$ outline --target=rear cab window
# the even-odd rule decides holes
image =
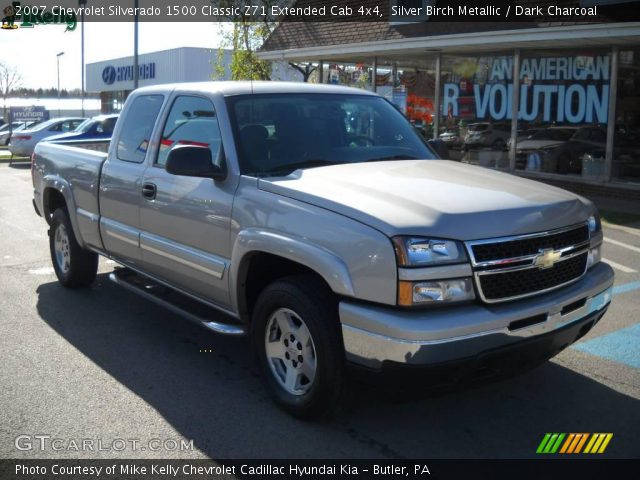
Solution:
[[[141,95],[136,98],[128,109],[123,119],[124,123],[117,140],[117,145],[116,156],[120,160],[137,163],[142,163],[145,159],[153,129],[164,100],[164,95],[152,94],[154,95]]]

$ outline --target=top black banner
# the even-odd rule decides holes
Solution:
[[[277,22],[285,21],[304,22],[387,22],[394,25],[414,24],[428,22],[532,22],[540,24],[575,23],[601,23],[640,20],[640,1],[620,0],[486,0],[284,0],[22,0],[18,1],[0,0],[0,8],[3,14],[2,29],[28,28],[45,24],[66,24],[71,31],[80,21],[91,22]]]

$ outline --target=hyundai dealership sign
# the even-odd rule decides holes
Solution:
[[[43,121],[49,119],[49,111],[46,110],[44,106],[26,106],[22,107],[10,107],[10,116],[11,122],[30,121]]]
[[[134,80],[134,65],[115,66],[111,65],[106,65],[102,71],[102,79],[105,85],[111,85],[117,82],[132,81]],[[139,80],[155,79],[155,62],[143,64],[138,65],[139,71]]]

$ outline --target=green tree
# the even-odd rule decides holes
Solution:
[[[278,19],[271,17],[269,13],[274,5],[282,6],[294,4],[294,0],[254,0],[250,2],[243,0],[209,0],[217,7],[233,8],[240,14],[223,17],[220,29],[221,45],[216,57],[213,79],[218,80],[225,77],[225,49],[231,49],[231,58],[229,66],[232,80],[271,80],[272,63],[258,58],[257,52],[271,34],[276,26]],[[290,66],[302,75],[302,81],[307,82],[312,74],[317,68],[317,64],[301,62],[288,62]],[[253,15],[265,11],[267,15]],[[253,8],[244,8],[248,3]]]
[[[216,66],[213,79],[220,79],[224,74],[224,48],[231,49],[230,71],[232,80],[270,80],[271,74],[271,63],[258,58],[257,52],[264,42],[275,28],[276,22],[270,16],[254,15],[252,9],[245,9],[247,2],[243,0],[210,0],[217,7],[227,8],[232,7],[239,14],[225,16],[221,18],[220,36],[222,40],[216,61]],[[261,0],[250,4],[259,7],[264,7],[266,12],[269,12],[272,5],[283,5],[282,0]]]

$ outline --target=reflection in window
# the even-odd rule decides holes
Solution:
[[[508,168],[509,164],[507,148],[511,134],[511,109],[513,56],[442,56],[440,129],[439,138],[448,145],[451,159],[496,168]]]
[[[144,161],[153,129],[164,98],[162,95],[142,95],[135,98],[124,119],[124,124],[118,138],[117,153],[117,157],[121,160],[139,163]]]
[[[591,50],[587,52],[554,50],[528,53],[521,58],[520,79],[521,84],[516,152],[516,169],[528,171],[578,176],[592,178],[602,177],[604,173],[610,73],[610,56],[608,51]]]

